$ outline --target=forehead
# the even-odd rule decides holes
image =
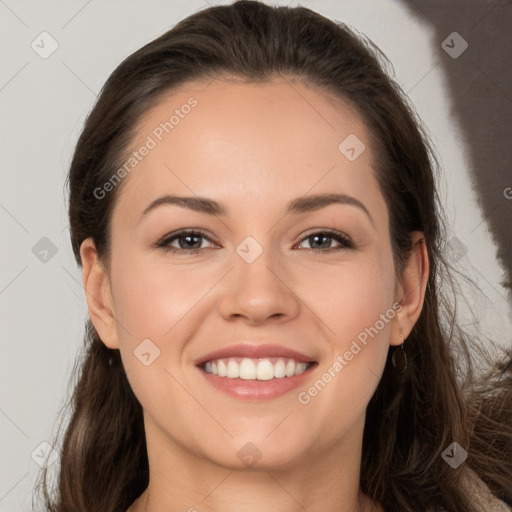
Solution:
[[[209,83],[191,83],[165,95],[139,121],[131,151],[149,147],[127,174],[118,203],[129,203],[130,211],[142,210],[149,201],[164,193],[177,193],[210,197],[224,203],[238,203],[238,208],[251,210],[254,206],[278,201],[287,202],[289,198],[320,192],[344,192],[374,202],[380,193],[374,175],[369,133],[358,114],[345,102],[327,93],[299,82],[277,79],[268,83],[258,84],[219,80]]]

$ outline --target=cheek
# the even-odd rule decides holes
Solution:
[[[190,336],[189,320],[194,306],[204,294],[205,278],[201,282],[200,277],[193,273],[181,270],[173,269],[166,265],[155,265],[142,257],[135,256],[124,258],[120,261],[113,261],[112,270],[112,284],[114,304],[121,355],[126,372],[135,393],[143,405],[151,408],[156,395],[153,391],[163,386],[166,394],[173,394],[172,379],[166,372],[174,373],[179,364],[182,351]]]
[[[336,325],[336,332],[340,335],[337,339],[340,345],[339,350],[343,349],[347,342],[356,339],[363,343],[371,341],[387,340],[391,320],[394,316],[395,310],[393,306],[394,287],[392,281],[384,276],[379,272],[369,273],[367,269],[362,275],[353,275],[349,278],[351,286],[346,288],[349,292],[343,295],[338,308],[338,321]]]
[[[333,422],[331,426],[334,430],[341,428],[347,418],[355,419],[366,406],[376,388],[383,370],[389,346],[389,332],[399,306],[394,303],[395,279],[391,254],[387,257],[381,253],[361,260],[356,264],[351,264],[345,269],[339,267],[331,271],[329,276],[323,276],[319,284],[330,290],[329,294],[324,293],[319,312],[323,324],[327,326],[326,331],[331,347],[331,356],[319,370],[319,375],[314,388],[304,390],[303,402],[312,401],[311,411],[319,407],[319,412],[323,404],[329,403],[343,408],[345,417]],[[311,304],[315,303],[311,296]]]
[[[297,293],[318,315],[326,327],[326,332],[338,350],[344,350],[346,343],[378,322],[379,331],[388,331],[388,322],[383,326],[380,321],[382,314],[394,315],[393,303],[395,288],[395,278],[391,256],[387,256],[375,252],[333,266],[318,268],[318,272],[308,271],[303,272],[304,279],[297,289]]]
[[[384,298],[385,294],[379,296],[374,286],[373,293],[365,294],[363,283],[359,281],[358,286],[352,289],[362,293],[353,296],[345,305],[337,308],[338,314],[330,316],[327,320],[334,329],[331,339],[332,356],[319,367],[316,377],[308,387],[299,390],[296,397],[305,420],[312,431],[322,431],[322,443],[327,446],[336,440],[361,419],[378,385],[384,368],[389,347],[389,330],[395,311]]]
[[[152,264],[147,259],[134,257],[132,260],[126,259],[113,270],[113,278],[114,302],[117,318],[125,329],[119,329],[122,341],[136,343],[145,338],[160,340],[173,336],[175,328],[182,319],[188,314],[204,293],[206,285],[204,277],[195,272],[190,272],[183,268],[172,267],[164,264]]]
[[[112,285],[121,355],[126,374],[134,393],[145,410],[165,418],[171,417],[175,412],[174,404],[179,403],[182,411],[189,403],[186,394],[176,381],[183,381],[179,368],[182,351],[190,336],[190,324],[193,308],[205,293],[205,278],[186,270],[174,268],[164,264],[153,264],[141,255],[134,255],[113,260],[112,269]]]

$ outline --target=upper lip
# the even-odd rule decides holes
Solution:
[[[224,358],[236,357],[255,358],[255,359],[264,358],[277,357],[290,358],[300,362],[315,362],[313,358],[297,351],[280,345],[270,344],[258,344],[238,343],[209,353],[201,357],[195,361],[196,367],[207,362]]]

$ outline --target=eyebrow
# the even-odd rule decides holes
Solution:
[[[351,196],[344,194],[317,194],[315,195],[309,195],[295,199],[289,202],[286,209],[285,214],[300,214],[315,211],[323,208],[332,204],[340,204],[353,206],[358,208],[366,214],[373,225],[375,225],[373,220],[366,206],[359,200]],[[174,205],[210,215],[221,216],[229,215],[226,207],[217,201],[207,198],[201,197],[166,195],[153,200],[143,211],[142,217],[146,216],[149,212],[163,205]]]

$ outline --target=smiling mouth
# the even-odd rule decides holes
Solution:
[[[298,361],[292,358],[277,357],[263,358],[230,357],[217,359],[206,362],[198,366],[205,372],[220,378],[260,381],[265,381],[281,379],[297,376],[302,374],[318,363],[313,361],[309,362]]]

